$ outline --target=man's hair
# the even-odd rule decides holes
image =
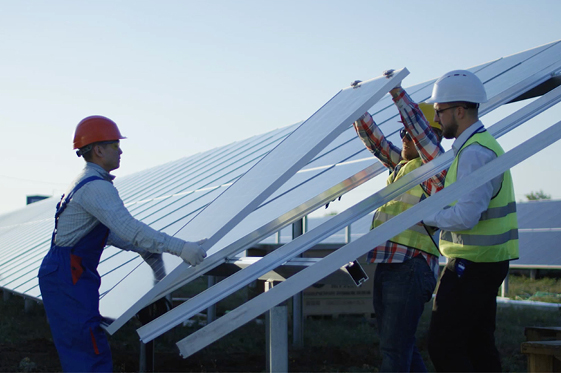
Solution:
[[[462,101],[457,101],[455,102],[450,102],[446,103],[452,106],[459,106],[463,107],[467,112],[468,110],[468,115],[474,116],[478,116],[478,113],[479,103],[468,102]]]
[[[477,110],[479,107],[479,103],[467,102],[463,102],[463,106],[468,110],[472,110],[473,109]]]

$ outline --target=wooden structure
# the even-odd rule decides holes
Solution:
[[[528,359],[528,372],[561,372],[561,327],[525,327],[526,342],[521,343],[521,352],[527,355]]]

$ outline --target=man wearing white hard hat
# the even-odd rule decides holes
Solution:
[[[511,175],[508,171],[469,193],[458,197],[456,202],[435,214],[424,219],[424,224],[441,228],[440,251],[449,259],[439,281],[431,319],[429,342],[429,352],[436,371],[470,371],[501,372],[500,357],[495,345],[496,297],[500,286],[509,271],[509,261],[518,258],[518,234],[515,197]],[[487,102],[487,96],[483,84],[475,74],[465,70],[456,70],[443,75],[434,85],[432,95],[427,102],[434,104],[435,114],[434,120],[442,125],[443,137],[455,140],[452,146],[455,158],[446,175],[445,187],[464,178],[469,178],[471,173],[504,153],[500,145],[486,129],[479,119],[478,110],[480,104]]]

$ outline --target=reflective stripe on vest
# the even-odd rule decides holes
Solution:
[[[389,202],[379,208],[374,215],[372,225],[372,229],[378,226],[410,208],[419,202],[426,195],[420,185],[416,186]],[[405,230],[401,233],[390,239],[390,241],[426,252],[439,257],[439,252],[430,236],[423,225],[419,223]],[[398,166],[399,170],[393,172],[387,180],[387,185],[391,184],[403,176],[421,166],[423,161],[419,158],[409,161],[401,161]]]
[[[514,259],[518,258],[518,229],[514,191],[510,171],[503,173],[502,185],[498,193],[491,199],[488,209],[482,213],[479,221],[472,230],[456,231],[441,231],[440,242],[440,248],[443,255],[453,258],[459,257],[476,262],[495,262]],[[445,188],[457,180],[458,159],[463,149],[473,143],[477,143],[491,150],[498,156],[502,155],[504,151],[498,143],[488,132],[484,131],[473,135],[460,149],[448,171],[445,182]]]

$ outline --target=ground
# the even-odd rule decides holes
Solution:
[[[368,372],[377,371],[380,361],[375,320],[365,318],[362,314],[337,317],[309,317],[304,322],[304,347],[298,350],[289,348],[289,372]],[[175,343],[201,326],[178,326],[156,339],[155,372],[266,372],[265,341],[265,330],[262,320],[251,322],[197,353],[185,359],[181,357]],[[35,304],[28,312],[24,312],[24,299],[18,296],[12,296],[5,300],[0,299],[0,372],[60,372],[60,365],[43,309],[40,304]],[[520,344],[525,340],[524,326],[561,326],[561,315],[558,309],[549,309],[498,307],[496,339],[505,372],[517,372],[526,371],[526,357],[520,353]],[[139,340],[136,330],[142,323],[134,318],[110,338],[115,372],[139,372]],[[511,292],[514,288],[519,293],[533,294],[537,291],[560,293],[558,280],[553,284],[551,279],[540,280],[543,286],[537,286],[535,280],[512,281]],[[434,371],[426,350],[427,332],[430,319],[430,303],[428,303],[420,323],[417,334],[418,346],[430,372]],[[219,308],[219,315],[224,312],[224,308]]]

